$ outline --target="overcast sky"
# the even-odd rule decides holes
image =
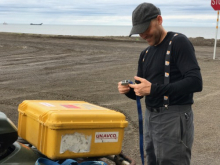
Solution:
[[[65,25],[126,25],[131,26],[131,15],[136,6],[145,1],[135,0],[0,0],[0,20],[9,24],[24,24],[37,23]],[[148,2],[153,3],[161,9],[162,15],[164,20],[163,25],[166,26],[216,26],[217,12],[216,10],[215,12],[211,6],[211,0],[149,0]]]

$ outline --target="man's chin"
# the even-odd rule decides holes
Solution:
[[[151,41],[147,41],[147,42],[150,46],[154,46],[154,43]]]

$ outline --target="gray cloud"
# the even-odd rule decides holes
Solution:
[[[138,4],[144,2],[141,0],[135,0],[137,1],[129,0],[95,0],[91,1],[85,0],[46,0],[29,0],[25,1],[17,0],[7,0],[9,1],[0,2],[0,20],[9,20],[13,23],[20,23],[29,22],[33,20],[33,18],[42,22],[48,23],[52,22],[57,18],[59,24],[74,24],[79,21],[79,22],[84,20],[89,24],[95,20],[97,24],[102,24],[104,19],[108,16],[109,22],[105,19],[105,24],[124,24],[131,25],[131,14],[134,9]],[[201,18],[204,14],[209,15],[216,15],[214,10],[211,8],[210,1],[204,0],[183,0],[179,1],[173,0],[168,0],[164,1],[158,0],[150,0],[147,2],[152,2],[161,9],[162,15],[166,17],[171,16],[184,16],[188,15],[195,19],[193,16],[201,15]],[[180,19],[176,19],[177,23],[183,21],[187,21],[180,17]],[[210,22],[210,19],[205,21]],[[100,22],[97,21],[100,20]]]

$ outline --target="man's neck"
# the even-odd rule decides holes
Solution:
[[[164,39],[166,37],[167,33],[168,32],[164,29],[162,29],[161,34],[160,40],[158,44],[157,45],[153,45],[155,46],[159,45]]]

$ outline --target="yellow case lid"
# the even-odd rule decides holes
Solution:
[[[120,127],[122,128],[127,127],[128,123],[126,120],[125,115],[119,112],[112,110],[83,101],[70,101],[48,100],[25,100],[19,105],[18,110],[21,114],[26,115],[35,120],[47,126],[52,129],[59,129],[82,128],[113,128]]]

